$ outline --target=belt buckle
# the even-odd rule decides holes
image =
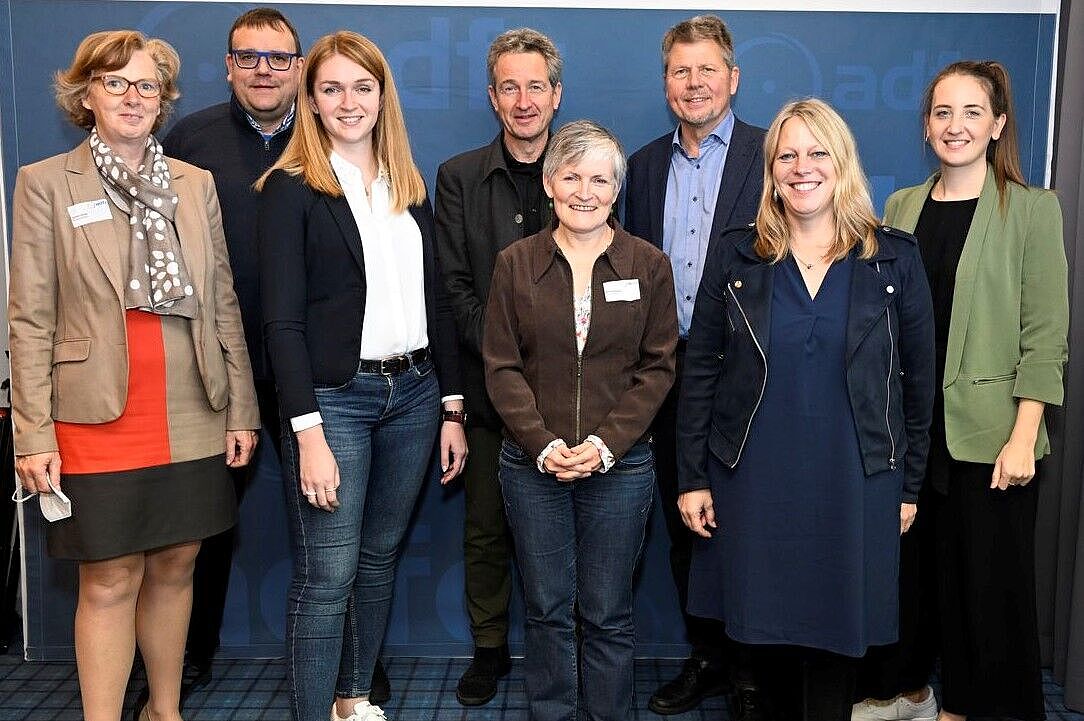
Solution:
[[[393,375],[399,371],[391,367],[391,363],[397,363],[400,361],[400,357],[394,357],[392,358],[381,359],[380,364],[380,374],[387,376]]]

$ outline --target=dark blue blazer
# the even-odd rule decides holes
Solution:
[[[727,227],[746,224],[754,219],[759,205],[763,181],[763,147],[765,130],[745,123],[736,118],[720,184],[710,238],[714,238]],[[662,248],[666,191],[673,146],[673,130],[644,146],[629,158],[625,203],[625,221],[623,225],[628,232]]]
[[[915,503],[924,476],[935,383],[934,326],[930,291],[915,238],[904,232],[886,227],[877,230],[878,250],[872,259],[854,259],[846,334],[845,374],[865,473],[871,475],[904,464],[903,500]],[[754,252],[755,228],[733,229],[712,240],[692,319],[678,410],[677,437],[679,490],[684,491],[708,488],[707,463],[709,452],[731,468],[737,465],[765,386],[768,362],[774,266]]]
[[[338,386],[346,384],[357,371],[365,311],[382,312],[379,307],[366,309],[365,259],[356,222],[345,197],[332,197],[316,192],[299,178],[278,170],[269,176],[262,190],[257,216],[264,329],[284,419],[318,411],[313,385]],[[427,331],[442,395],[461,393],[457,339],[452,312],[438,266],[432,210],[428,199],[408,210],[421,230]]]

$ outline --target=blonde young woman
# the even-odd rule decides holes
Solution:
[[[768,709],[742,709],[746,717],[796,721],[841,721],[851,714],[855,661],[871,646],[895,641],[899,537],[913,523],[925,461],[933,386],[933,327],[929,292],[914,238],[879,224],[874,215],[853,137],[840,116],[822,101],[810,99],[787,104],[772,122],[765,140],[764,192],[755,225],[720,235],[710,250],[693,315],[679,413],[679,506],[688,527],[702,537],[694,550],[688,611],[722,620],[749,660],[741,665],[754,671]]]
[[[458,475],[466,458],[454,323],[444,297],[434,246],[433,217],[423,181],[413,161],[391,71],[377,46],[357,33],[342,31],[319,38],[309,52],[301,80],[294,135],[276,164],[260,181],[260,270],[265,328],[283,419],[283,460],[294,564],[287,614],[288,673],[292,716],[299,721],[327,718],[374,721],[386,717],[368,698],[374,665],[385,631],[399,549],[438,438],[444,481]]]

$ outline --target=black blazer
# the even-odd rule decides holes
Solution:
[[[754,220],[759,205],[763,182],[763,147],[765,130],[745,123],[736,118],[720,184],[710,237],[714,238],[728,227],[745,224]],[[644,146],[630,157],[625,202],[625,228],[632,234],[663,248],[665,200],[671,159],[673,151],[673,130]]]
[[[301,178],[278,170],[269,176],[260,195],[258,222],[260,280],[265,334],[284,419],[318,411],[313,385],[337,386],[346,384],[357,370],[366,304],[366,286],[363,249],[357,224],[345,197],[334,198],[314,191]],[[429,200],[408,209],[421,230],[427,331],[442,395],[461,393],[454,321],[441,279],[435,247],[433,217]]]

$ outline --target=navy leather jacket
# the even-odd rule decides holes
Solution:
[[[868,476],[904,464],[903,501],[915,503],[924,477],[935,383],[934,327],[930,292],[915,238],[904,232],[884,226],[877,231],[878,251],[872,259],[854,261],[846,337],[846,378],[864,469]],[[708,488],[707,463],[709,451],[731,468],[738,464],[766,383],[773,273],[771,264],[754,253],[755,230],[751,227],[729,229],[711,241],[691,325],[678,413],[679,488],[682,492]]]

